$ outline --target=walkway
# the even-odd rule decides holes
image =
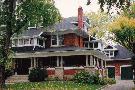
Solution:
[[[133,81],[131,80],[121,80],[117,81],[117,83],[113,85],[107,87],[101,90],[132,90],[132,87],[134,87]]]

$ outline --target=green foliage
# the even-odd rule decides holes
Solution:
[[[42,25],[46,27],[53,24],[61,19],[61,18],[60,14],[58,10],[52,2],[49,2],[49,0],[27,0],[21,4],[17,9],[18,17],[22,18],[22,16],[24,17],[26,16],[28,21],[29,21],[31,26],[33,25],[34,27],[36,23],[36,26],[38,26]]]
[[[33,68],[30,72],[29,76],[28,77],[28,78],[30,82],[37,82],[44,81],[46,77],[47,78],[48,77],[47,72],[47,70],[45,70],[38,68]]]
[[[73,80],[78,83],[82,83],[93,84],[100,84],[100,77],[99,79],[98,74],[89,74],[88,72],[82,71],[84,72],[76,73],[78,74],[74,75]]]
[[[21,83],[17,83],[9,85],[6,86],[8,87],[4,90],[96,90],[100,88],[101,87],[103,86],[101,85],[91,85],[79,83],[77,83],[70,81],[47,81],[45,82],[33,82]]]
[[[78,83],[92,84],[98,84],[102,85],[111,84],[115,84],[116,82],[116,80],[109,78],[99,78],[99,74],[98,73],[92,74],[91,74],[87,72],[83,71],[84,72],[76,73],[78,74],[74,75],[73,80],[74,81]]]
[[[13,73],[14,73],[12,68],[7,68],[9,69],[5,69],[5,79],[7,79],[9,77],[13,75]]]
[[[130,2],[132,1],[129,0],[98,0],[99,6],[100,4],[100,8],[103,12],[104,11],[104,7],[106,4],[108,11],[114,7],[124,10],[122,9],[127,8],[130,6]],[[89,5],[91,0],[88,0],[87,4]]]
[[[113,84],[116,84],[116,80],[111,78],[104,78],[100,79],[100,84],[102,85],[111,84],[109,85]]]

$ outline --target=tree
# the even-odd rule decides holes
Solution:
[[[127,8],[131,5],[130,4],[134,2],[133,0],[98,0],[99,6],[100,4],[100,8],[103,12],[104,11],[104,7],[106,4],[108,11],[114,7],[121,9]],[[91,0],[87,0],[87,5],[90,5]]]
[[[53,24],[61,18],[58,9],[55,7],[53,2],[51,1],[53,0],[1,0],[0,3],[0,8],[1,6],[0,13],[0,59],[1,63],[0,63],[4,70],[5,70],[5,65],[7,60],[8,60],[11,53],[10,47],[11,43],[11,38],[13,35],[18,33],[22,31],[23,29],[21,28],[28,27],[30,23],[30,25],[36,25],[37,27],[42,24],[42,25],[46,27]],[[2,87],[2,85],[5,81],[4,76],[2,82],[0,82]]]
[[[131,18],[133,19],[129,19],[128,17],[124,17],[122,16],[118,18],[109,25],[109,30],[113,33],[114,37],[113,40],[117,42],[122,45],[128,49],[132,51],[133,49],[133,43],[135,39],[135,19]]]
[[[97,37],[99,39],[106,40],[104,41],[109,40],[109,37],[105,34],[110,33],[108,31],[108,27],[107,27],[110,22],[111,24],[111,21],[115,18],[111,16],[104,12],[102,12],[98,11],[97,13],[93,12],[89,13],[86,13],[86,16],[89,18],[90,22],[89,34],[94,37]]]

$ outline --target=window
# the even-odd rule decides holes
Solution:
[[[59,45],[64,45],[64,36],[62,35],[60,36],[59,37]]]
[[[19,39],[19,45],[23,45],[23,39]]]
[[[29,43],[29,39],[24,39],[24,45],[30,44]]]
[[[43,46],[43,40],[42,39],[38,39],[38,44],[42,46]]]
[[[51,38],[51,45],[54,46],[64,45],[64,36],[62,34],[61,36],[53,35]]]
[[[34,44],[34,39],[32,38],[30,38],[30,44]]]
[[[98,42],[94,42],[94,48],[98,48]]]
[[[114,57],[114,51],[105,51],[105,54],[110,57]]]
[[[13,46],[17,46],[18,44],[18,39],[13,39]]]
[[[114,51],[110,51],[110,57],[114,57]]]
[[[52,45],[57,45],[57,37],[58,36],[54,35],[51,37]]]
[[[93,43],[89,43],[89,47],[92,48],[93,48]]]

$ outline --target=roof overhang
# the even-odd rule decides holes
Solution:
[[[92,55],[100,59],[105,60],[109,58],[104,54],[101,52],[97,50],[77,50],[75,51],[61,51],[49,52],[43,51],[37,52],[39,51],[28,53],[14,53],[16,54],[12,57],[15,58],[24,58],[39,57],[44,57],[59,56],[68,56],[83,55]]]

